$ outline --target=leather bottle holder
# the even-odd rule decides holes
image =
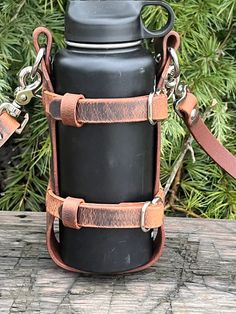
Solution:
[[[161,56],[161,63],[157,74],[157,89],[161,92],[153,96],[150,104],[150,94],[139,97],[112,99],[87,99],[82,95],[71,94],[59,95],[54,93],[50,77],[50,58],[52,42],[52,35],[46,28],[41,27],[34,30],[34,43],[37,53],[40,49],[38,41],[39,35],[44,34],[47,38],[47,48],[45,57],[42,61],[43,83],[43,104],[49,125],[52,147],[52,158],[51,175],[46,198],[47,220],[47,246],[50,256],[57,265],[69,271],[80,272],[80,270],[70,267],[63,262],[59,253],[59,243],[55,236],[54,229],[54,219],[60,219],[65,226],[73,229],[88,228],[130,228],[157,229],[157,234],[153,243],[153,254],[149,262],[142,266],[127,272],[142,271],[156,263],[162,254],[165,240],[164,219],[164,197],[160,182],[160,156],[161,122],[168,117],[168,100],[164,91],[171,59],[168,48],[178,50],[180,43],[179,35],[175,32],[171,32],[163,38],[156,40],[155,46],[156,50]],[[85,124],[100,123],[130,123],[148,121],[156,123],[157,132],[156,175],[153,201],[113,204],[97,204],[87,203],[84,199],[68,197],[64,199],[59,195],[58,182],[58,171],[56,129],[56,124],[59,120],[65,125],[81,129]],[[219,143],[206,126],[198,113],[197,106],[197,99],[187,90],[187,95],[178,108],[179,113],[192,135],[207,154],[223,169],[234,178],[236,178],[236,158]],[[0,141],[0,148],[4,143],[19,127],[19,123],[7,113],[5,112],[0,115],[0,130],[2,137]],[[197,114],[193,116],[194,109]]]
[[[128,272],[140,271],[154,264],[161,256],[165,241],[164,220],[164,204],[163,193],[160,183],[160,139],[161,135],[160,126],[160,122],[168,118],[168,100],[166,94],[162,93],[154,95],[151,103],[148,95],[137,97],[114,99],[86,99],[83,95],[71,94],[59,95],[54,93],[52,85],[50,81],[50,65],[46,57],[42,67],[44,79],[43,90],[43,103],[50,129],[52,148],[52,159],[51,176],[47,192],[46,200],[47,218],[47,245],[50,256],[57,265],[69,271],[80,272],[80,270],[71,267],[65,264],[62,260],[59,253],[59,247],[60,243],[56,239],[54,231],[54,222],[56,218],[61,219],[64,226],[75,229],[86,228],[132,228],[157,229],[157,234],[153,244],[153,254],[151,259],[147,264],[132,270]],[[109,123],[130,123],[148,121],[150,117],[150,111],[152,120],[156,123],[157,133],[157,156],[155,188],[153,199],[146,202],[141,202],[113,204],[94,204],[88,203],[83,199],[68,197],[64,199],[60,197],[58,186],[58,171],[56,129],[56,125],[57,121],[61,121],[65,125],[80,128],[87,124],[100,123],[104,124]],[[47,29],[39,28],[34,33],[34,42],[36,50],[39,51],[38,38],[41,33],[45,34],[48,38],[47,52],[45,56],[50,55],[52,38],[50,33]],[[179,37],[177,33],[171,31],[165,39],[165,44],[170,45],[177,50],[179,46]],[[167,73],[170,61],[167,55],[163,59],[163,70]],[[160,78],[158,88],[164,84],[164,79]]]

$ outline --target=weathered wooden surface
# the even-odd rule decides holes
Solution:
[[[163,256],[158,264],[145,272],[127,276],[108,277],[88,276],[69,273],[57,268],[49,258],[45,246],[45,221],[44,214],[20,213],[0,213],[0,313],[55,313],[59,314],[66,313],[156,313],[218,313],[236,313],[236,222],[228,221],[213,221],[166,218],[167,240],[166,246]]]

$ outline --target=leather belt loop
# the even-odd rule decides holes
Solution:
[[[64,95],[61,102],[61,119],[63,124],[68,126],[77,127],[77,128],[82,126],[83,124],[84,123],[79,123],[77,119],[77,107],[79,104],[80,99],[84,99],[84,96],[80,94],[70,94],[68,93]]]
[[[52,92],[54,91],[52,84],[50,76],[51,69],[50,58],[52,46],[52,35],[50,31],[47,28],[43,27],[39,27],[34,30],[33,35],[33,40],[35,49],[37,53],[38,53],[40,49],[39,40],[40,35],[44,35],[45,36],[47,40],[46,49],[46,54],[42,61],[43,83],[43,90],[48,90]]]
[[[78,223],[78,211],[81,204],[82,203],[84,203],[84,200],[70,197],[67,197],[64,202],[62,206],[61,219],[65,227],[76,229],[80,229],[81,228]]]

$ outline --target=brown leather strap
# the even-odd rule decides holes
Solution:
[[[186,98],[182,101],[178,108],[183,117],[183,119],[189,130],[195,139],[205,152],[224,170],[230,175],[234,178],[236,178],[236,158],[226,149],[225,149],[209,130],[201,118],[198,113],[197,105],[197,101],[196,97],[192,93],[188,93]],[[168,58],[168,47],[171,47],[177,50],[180,44],[179,34],[175,32],[171,32],[164,38],[162,46],[157,39],[155,46],[156,53],[161,55],[162,59],[162,64],[158,73],[159,77],[158,84],[158,88],[163,88],[168,75],[168,71],[170,63],[170,58]]]
[[[56,120],[61,120],[65,126],[66,125],[79,127],[84,123],[116,123],[137,122],[148,121],[148,96],[133,97],[129,98],[105,99],[85,99],[82,95],[66,94],[62,96],[45,91],[43,97],[46,113]],[[168,103],[167,96],[163,94],[153,96],[152,107],[152,119],[155,121],[165,120],[168,116]]]
[[[62,220],[63,224],[67,227],[78,229],[82,227],[99,228],[141,228],[141,221],[142,209],[145,203],[143,202],[124,203],[116,204],[99,204],[87,203],[82,199],[69,197],[64,199],[54,194],[50,186],[47,191],[46,204],[47,212],[51,215]],[[144,223],[143,227],[148,228],[146,229],[158,228],[163,224],[164,214],[164,205],[161,196],[157,196],[161,199],[155,204],[150,204],[147,208],[144,214]]]
[[[46,239],[48,252],[50,256],[56,265],[64,269],[65,270],[73,272],[83,272],[79,270],[69,266],[64,263],[60,255],[60,250],[59,248],[60,244],[57,239],[55,235],[54,229],[54,225],[55,217],[54,217],[48,213],[47,214],[47,224]]]
[[[182,101],[178,108],[180,112],[183,116],[183,119],[189,130],[195,139],[198,143],[203,149],[217,164],[231,176],[236,180],[236,159],[227,149],[222,146],[218,140],[214,136],[207,127],[204,122],[201,118],[198,112],[197,104],[197,100],[195,96],[191,93],[187,93],[187,97]]]
[[[0,147],[2,147],[6,142],[16,131],[20,126],[20,124],[11,116],[7,113],[5,112],[0,115]]]

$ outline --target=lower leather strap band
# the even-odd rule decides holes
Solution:
[[[20,124],[12,117],[7,113],[5,112],[0,115],[0,147],[2,147],[7,141],[16,131],[20,126]]]
[[[64,199],[55,194],[49,186],[47,193],[46,202],[47,212],[51,215],[62,220],[63,224],[67,227],[78,229],[82,227],[99,228],[139,228],[143,227],[149,229],[159,228],[163,224],[164,216],[164,205],[160,196],[156,204],[150,204],[145,212],[143,226],[141,225],[142,219],[142,210],[145,203],[141,202],[133,203],[107,204],[101,204],[85,203],[85,201],[81,199],[71,197]]]
[[[44,104],[46,112],[52,118],[56,120],[61,121],[64,125],[80,127],[84,123],[94,124],[101,123],[117,123],[140,122],[148,121],[148,96],[133,97],[129,98],[103,99],[85,99],[82,95],[68,94],[62,96],[45,91],[43,97]],[[160,121],[165,120],[168,116],[168,100],[165,94],[157,94],[153,97],[152,106],[152,121]]]
[[[85,272],[80,270],[69,266],[64,263],[60,255],[60,251],[59,248],[60,244],[57,239],[55,235],[54,229],[54,225],[55,217],[47,213],[47,235],[46,233],[47,248],[50,256],[56,265],[68,271],[80,273],[87,273]],[[163,250],[165,243],[165,232],[164,225],[163,225],[158,229],[157,233],[158,232],[153,244],[153,253],[151,258],[149,262],[135,269],[125,272],[119,274],[121,274],[138,272],[143,270],[153,265],[159,260],[162,255]]]

